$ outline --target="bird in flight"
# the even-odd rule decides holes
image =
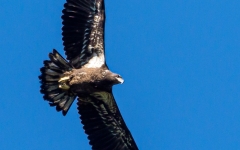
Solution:
[[[111,72],[108,67],[105,60],[104,38],[105,12],[104,0],[67,0],[64,6],[62,18],[63,22],[62,33],[64,50],[67,57],[65,60],[55,49],[49,55],[49,60],[44,60],[44,66],[40,69],[41,73],[39,77],[41,85],[41,89],[40,92],[44,95],[43,98],[49,102],[50,106],[53,106],[65,116],[75,99],[77,98],[78,110],[83,128],[88,136],[89,142],[93,150],[139,150],[133,138],[122,117],[113,95],[112,90],[113,85],[122,84],[124,80],[119,74]]]

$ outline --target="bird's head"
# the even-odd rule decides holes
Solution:
[[[116,84],[120,84],[118,83],[122,84],[124,81],[124,80],[119,74],[117,74],[114,76]]]
[[[112,71],[107,70],[105,71],[104,72],[104,78],[107,83],[108,81],[108,83],[113,85],[118,84],[122,84],[124,82],[123,78],[118,74],[110,72]]]

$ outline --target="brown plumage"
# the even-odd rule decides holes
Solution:
[[[49,54],[49,60],[44,61],[44,67],[41,68],[41,74],[39,77],[41,84],[41,93],[44,94],[43,98],[48,101],[51,106],[55,106],[58,111],[62,111],[63,115],[66,115],[74,100],[78,97],[78,110],[82,124],[86,134],[88,135],[89,143],[94,150],[138,150],[137,146],[133,138],[122,117],[112,93],[112,86],[124,82],[120,75],[111,72],[106,65],[104,52],[104,33],[105,15],[104,0],[67,0],[64,6],[62,20],[63,18],[63,25],[62,30],[64,50],[68,60],[66,60],[55,50]]]

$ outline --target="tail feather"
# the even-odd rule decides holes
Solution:
[[[44,62],[44,66],[47,68],[52,70],[53,71],[60,73],[61,73],[65,70],[63,70],[50,61],[49,60],[45,60]]]
[[[50,60],[45,60],[44,63],[44,67],[40,68],[41,74],[39,77],[41,85],[40,88],[41,88],[40,92],[44,95],[43,98],[48,101],[49,101],[50,106],[55,106],[57,111],[62,111],[63,115],[66,115],[68,111],[76,97],[76,95],[70,91],[59,88],[59,82],[58,82],[62,76],[64,72],[69,71],[72,69],[71,65],[55,50],[54,49],[52,54],[51,52],[49,55]]]
[[[73,97],[69,97],[69,99],[65,104],[63,108],[64,111],[67,111],[71,106],[75,98]]]
[[[52,54],[51,52],[49,55],[50,60],[54,63],[55,63],[55,65],[59,66],[61,68],[68,70],[70,67],[71,69],[71,67],[65,59],[54,49]]]

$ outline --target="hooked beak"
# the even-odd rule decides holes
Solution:
[[[121,84],[125,81],[120,77],[115,78],[117,79],[120,84]]]

